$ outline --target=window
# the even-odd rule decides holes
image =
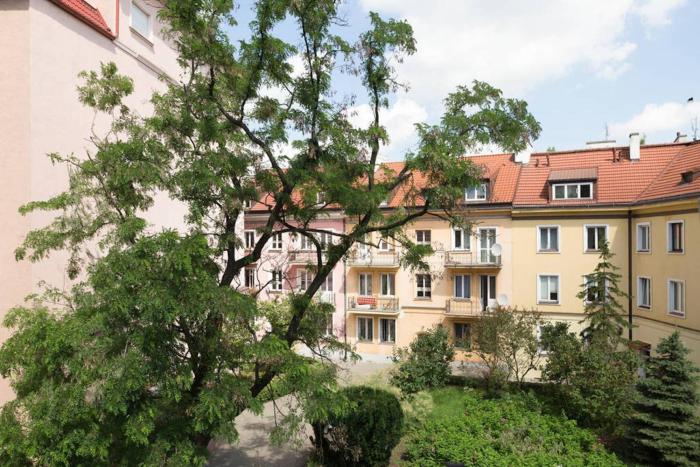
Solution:
[[[271,242],[271,246],[270,248],[274,250],[281,250],[282,248],[282,233],[277,233],[272,235]]]
[[[686,284],[682,281],[669,279],[668,284],[668,314],[683,317],[685,316],[685,303],[684,286]]]
[[[538,252],[559,252],[559,226],[540,226],[538,229]]]
[[[677,253],[682,253],[684,249],[683,226],[683,221],[673,221],[668,223],[668,252]]]
[[[552,185],[553,199],[591,199],[593,192],[593,183],[589,182],[584,183],[572,183],[554,184]]]
[[[252,200],[247,199],[243,201],[243,208],[246,209],[251,209],[253,204]]]
[[[325,192],[318,192],[316,195],[316,203],[320,205],[326,204],[325,203],[326,197]]]
[[[332,272],[328,274],[328,275],[324,280],[319,289],[323,292],[332,292],[333,290],[333,272]]]
[[[308,237],[304,235],[300,235],[300,249],[305,251],[314,249],[314,244],[312,240]]]
[[[487,194],[488,190],[486,182],[476,186],[465,188],[465,201],[482,201],[487,199]]]
[[[379,320],[380,342],[385,343],[395,343],[396,326],[396,319],[387,319],[383,318]]]
[[[428,274],[417,274],[416,277],[417,288],[416,289],[416,297],[421,298],[431,298],[431,276]]]
[[[455,343],[456,347],[468,349],[471,347],[471,325],[466,323],[454,323]]]
[[[372,274],[368,273],[359,273],[359,294],[363,296],[368,296],[372,295]]]
[[[357,334],[358,340],[363,341],[373,341],[373,318],[365,317],[357,317]]]
[[[330,232],[320,232],[316,234],[316,236],[317,241],[321,244],[322,249],[326,249],[329,244],[330,246],[333,242],[333,234]]]
[[[605,283],[596,283],[594,276],[584,276],[585,300],[586,303],[599,303],[603,301],[607,295],[607,287]]]
[[[299,291],[306,291],[308,288],[313,278],[311,272],[307,270],[300,270],[297,279],[297,283]]]
[[[487,264],[492,264],[497,262],[496,256],[492,252],[492,248],[496,241],[496,237],[497,233],[495,228],[479,228],[479,254],[480,252],[479,262]]]
[[[456,275],[454,279],[454,297],[456,298],[469,299],[471,296],[471,276],[467,275]]]
[[[246,268],[244,272],[244,284],[246,288],[254,288],[255,286],[255,269],[253,268]]]
[[[636,248],[637,252],[650,252],[650,223],[642,223],[637,225],[636,230]]]
[[[456,250],[470,250],[470,240],[469,231],[465,229],[453,229],[453,248]]]
[[[248,230],[244,232],[244,239],[245,247],[246,249],[250,249],[254,248],[255,244],[255,231],[251,230]]]
[[[131,27],[139,34],[145,38],[150,38],[150,16],[143,8],[136,4],[137,3],[131,2]]]
[[[539,303],[546,303],[555,304],[559,303],[559,276],[555,275],[539,275],[538,278],[539,283],[538,300]]]
[[[395,275],[388,273],[382,273],[380,276],[380,281],[381,295],[386,296],[395,296]]]
[[[638,307],[642,308],[651,309],[651,279],[646,277],[638,277],[637,288],[637,303]]]
[[[393,249],[393,244],[389,242],[389,241],[386,237],[382,237],[379,242],[379,249],[382,251],[392,251]]]
[[[274,291],[282,291],[282,271],[278,269],[272,271],[271,290]]]
[[[603,243],[606,241],[607,237],[606,233],[607,231],[607,226],[603,225],[585,225],[584,228],[584,235],[585,251],[591,252],[595,251],[599,251]]]
[[[416,230],[416,242],[417,244],[426,245],[430,245],[431,243],[431,231],[429,230]]]

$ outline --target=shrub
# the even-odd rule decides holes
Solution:
[[[454,360],[454,347],[449,341],[448,331],[443,326],[436,326],[426,332],[417,335],[408,348],[395,349],[393,360],[399,364],[391,379],[392,384],[396,386],[405,394],[411,394],[425,389],[441,387],[447,383],[451,375],[450,363]]]
[[[425,467],[445,465],[449,462],[483,466],[543,465],[580,465],[619,466],[623,465],[614,455],[606,451],[591,431],[578,427],[575,422],[562,417],[543,414],[536,399],[527,395],[507,395],[500,399],[482,400],[474,390],[469,389],[460,393],[451,388],[435,391],[435,400],[444,399],[449,406],[456,405],[455,398],[461,399],[461,407],[449,411],[437,410],[408,436],[404,457],[408,465]]]
[[[399,441],[402,435],[404,416],[399,402],[396,396],[384,390],[365,386],[343,388],[340,395],[348,399],[352,408],[341,413],[333,414],[326,420],[313,423],[317,454],[325,465],[344,466],[387,466],[393,448]]]
[[[639,381],[638,386],[640,396],[635,406],[637,412],[632,419],[629,436],[633,456],[642,462],[654,465],[669,465],[688,466],[700,464],[700,421],[696,415],[698,401],[696,368],[687,358],[688,350],[681,341],[677,331],[670,336],[662,340],[657,347],[658,356],[651,357],[647,365],[647,377]]]

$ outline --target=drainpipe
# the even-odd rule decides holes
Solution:
[[[632,328],[633,324],[632,297],[632,268],[633,264],[632,247],[632,215],[631,210],[628,210],[627,224],[628,234],[628,252],[627,250],[628,258],[628,338],[630,342],[633,340],[633,333]]]
[[[115,30],[114,37],[116,40],[119,36],[120,15],[120,0],[116,0],[115,3],[116,3],[115,22]]]
[[[343,260],[343,298],[344,320],[343,326],[344,334],[344,343],[347,348],[347,262],[345,258]],[[345,232],[346,226],[346,220],[343,214],[343,232]],[[347,361],[347,349],[344,349],[344,361]]]

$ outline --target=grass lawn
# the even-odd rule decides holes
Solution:
[[[548,413],[537,398],[529,394],[508,394],[498,399],[486,399],[480,390],[467,387],[447,387],[418,395],[411,403],[407,433],[392,457],[392,465],[427,466],[444,466],[446,462],[460,462],[469,466],[555,466],[620,466],[624,465],[615,455],[605,450],[592,431],[578,427],[575,422],[558,415]]]

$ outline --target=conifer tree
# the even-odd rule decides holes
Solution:
[[[699,370],[687,358],[688,350],[683,344],[677,331],[661,340],[657,348],[658,355],[650,358],[647,365],[647,377],[640,380],[637,386],[640,396],[635,405],[636,412],[631,421],[630,442],[634,448],[632,452],[639,461],[652,465],[695,466],[700,464],[700,421],[696,415],[699,400],[696,374]]]

